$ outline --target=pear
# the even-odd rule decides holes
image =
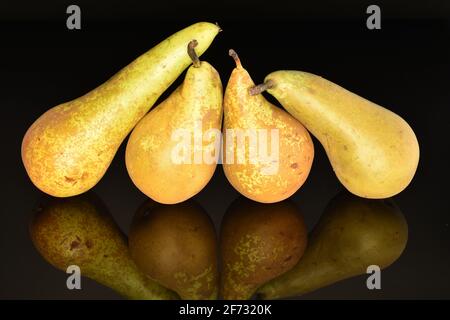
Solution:
[[[222,119],[222,102],[223,98],[221,81],[218,73],[210,64],[204,61],[199,61],[194,49],[198,41],[192,41],[188,47],[188,53],[194,63],[188,70],[183,83],[164,101],[141,120],[133,131],[129,139],[126,150],[126,165],[129,175],[136,186],[149,197],[158,202],[166,204],[174,204],[187,200],[202,190],[212,177],[217,165],[220,148],[220,131]]]
[[[255,85],[249,74],[242,66],[236,52],[230,49],[230,55],[235,59],[236,67],[232,72],[225,91],[224,102],[224,120],[223,169],[228,180],[239,193],[253,200],[264,203],[271,203],[281,201],[291,196],[301,187],[309,175],[314,155],[314,147],[310,136],[306,129],[295,119],[284,111],[271,104],[260,95],[251,96],[248,90]]]
[[[66,271],[69,266],[76,265],[80,268],[81,275],[92,279],[114,290],[126,298],[151,300],[162,299],[178,299],[177,295],[145,276],[136,266],[129,254],[126,239],[109,214],[102,203],[91,195],[84,195],[75,197],[58,199],[54,197],[39,207],[30,224],[30,234],[35,247],[45,260],[58,269]]]
[[[92,188],[104,175],[121,143],[136,124],[148,111],[163,92],[170,86],[189,64],[190,60],[185,53],[186,46],[193,38],[199,41],[198,53],[203,54],[219,31],[219,27],[213,24],[202,22],[192,25],[174,34],[132,62],[103,84],[77,99],[61,104],[47,111],[34,122],[24,136],[21,149],[23,163],[32,182],[45,193],[58,197],[67,197],[80,194]]]
[[[134,218],[129,235],[129,249],[132,257],[140,269],[153,279],[178,293],[182,299],[194,300],[217,299],[218,289],[217,244],[215,229],[207,213],[195,202],[189,201],[173,205],[158,204],[150,200],[140,207]]]
[[[299,263],[289,271],[258,289],[258,297],[265,299],[274,299],[301,295],[329,285],[347,278],[366,273],[369,266],[376,265],[382,269],[387,267],[400,257],[406,245],[408,237],[408,227],[403,215],[397,206],[390,200],[372,200],[359,198],[347,192],[343,192],[333,199],[328,205],[311,235],[307,249]]]
[[[396,114],[349,91],[323,78],[309,73],[297,71],[277,71],[268,75],[265,79],[266,84],[262,89],[268,88],[268,92],[280,102],[284,108],[303,124],[321,143],[324,147],[335,173],[340,181],[350,192],[361,197],[378,199],[391,197],[406,188],[411,181],[417,169],[419,158],[419,147],[417,139],[413,131],[406,121]]]
[[[220,249],[222,262],[221,285],[221,298],[228,300],[243,300],[250,299],[258,287],[292,268],[299,261],[305,250],[307,242],[307,230],[302,216],[297,207],[291,202],[287,200],[272,204],[263,204],[240,197],[232,203],[222,222],[220,241]]]

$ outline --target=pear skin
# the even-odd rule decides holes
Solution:
[[[413,131],[406,121],[396,114],[349,91],[323,78],[309,73],[297,71],[277,71],[268,75],[264,81],[272,86],[267,91],[271,94],[281,103],[283,107],[304,125],[322,144],[327,154],[335,173],[340,181],[350,192],[361,197],[378,199],[391,197],[405,189],[412,180],[417,168],[419,159],[419,144]]]
[[[55,267],[65,272],[70,265],[77,265],[81,271],[81,275],[92,279],[103,285],[109,287],[128,299],[152,300],[169,299],[178,299],[177,295],[145,276],[136,266],[129,254],[126,239],[101,203],[91,195],[84,195],[75,197],[60,199],[51,199],[44,205],[39,207],[30,225],[30,232],[31,238],[36,248],[45,260]]]
[[[334,198],[328,205],[311,235],[308,246],[302,258],[296,266],[286,273],[262,286],[258,291],[258,297],[265,299],[283,298],[301,295],[351,277],[366,273],[368,265],[376,265],[383,269],[387,267],[397,260],[405,249],[408,237],[408,226],[402,213],[391,200],[372,200],[359,198],[347,192],[343,192]]]
[[[306,129],[294,118],[284,111],[268,102],[262,95],[250,95],[248,90],[255,85],[249,74],[242,66],[235,52],[230,49],[230,54],[235,58],[236,67],[232,72],[225,91],[224,100],[223,170],[228,180],[238,192],[250,199],[264,203],[271,203],[281,201],[289,197],[297,191],[307,179],[311,168],[314,155],[314,147],[310,136]],[[240,134],[245,139],[239,138]]]
[[[219,31],[219,27],[211,23],[201,22],[192,25],[174,34],[139,57],[103,84],[77,99],[61,104],[47,111],[34,122],[24,136],[21,150],[23,163],[32,182],[42,191],[55,197],[68,197],[83,193],[93,187],[104,175],[121,143],[136,124],[148,111],[160,96],[177,78],[191,62],[185,52],[187,44],[193,39],[200,41],[196,52],[201,55],[209,46]]]
[[[222,222],[220,242],[222,264],[221,285],[221,298],[228,300],[246,300],[251,298],[258,287],[292,268],[299,261],[305,250],[307,242],[307,230],[302,216],[295,204],[287,200],[272,204],[263,204],[249,200],[244,197],[239,197],[229,208]]]
[[[129,236],[129,247],[131,255],[139,268],[151,278],[178,293],[182,299],[193,300],[217,299],[218,291],[217,241],[214,227],[207,213],[195,202],[189,201],[173,205],[166,205],[158,204],[150,200],[139,209],[134,217]]]
[[[204,61],[200,62],[194,52],[195,42],[188,49],[194,60],[194,65],[189,68],[183,83],[165,100],[141,120],[133,131],[129,139],[126,150],[126,166],[133,183],[147,196],[158,202],[166,204],[174,204],[187,200],[202,190],[212,177],[217,165],[220,147],[220,132],[222,120],[222,103],[223,97],[221,80],[216,70],[208,63]]]

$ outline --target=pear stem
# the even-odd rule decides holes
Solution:
[[[222,32],[223,31],[219,24],[217,23],[219,22],[215,22],[215,24],[218,28],[219,29],[218,32]]]
[[[231,56],[234,60],[236,64],[237,69],[238,68],[242,68],[242,65],[238,55],[233,49],[229,49],[229,56]]]
[[[193,63],[193,66],[197,68],[200,67],[201,63],[198,56],[195,51],[195,47],[198,45],[198,41],[194,39],[195,40],[190,41],[188,45],[187,50],[188,54],[191,59]]]
[[[275,83],[271,80],[267,80],[267,81],[261,84],[255,86],[249,89],[249,92],[252,96],[260,94],[265,91],[274,87],[275,85]]]

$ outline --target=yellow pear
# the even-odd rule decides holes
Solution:
[[[286,273],[272,280],[257,290],[259,297],[265,299],[283,298],[305,294],[347,278],[366,273],[369,266],[376,265],[382,269],[387,267],[399,258],[405,248],[408,237],[408,227],[404,217],[401,212],[391,200],[372,200],[359,198],[347,192],[343,192],[333,199],[328,205],[309,239],[309,243],[302,258],[296,266]]]
[[[232,203],[222,221],[220,240],[220,249],[222,262],[221,285],[221,298],[228,300],[243,300],[250,299],[259,286],[291,269],[299,261],[305,250],[307,242],[307,230],[302,216],[295,204],[287,200],[272,204],[263,204],[249,200],[244,197],[240,197]]]
[[[413,131],[406,121],[396,114],[349,91],[321,77],[309,73],[297,71],[276,71],[267,76],[263,87],[279,101],[283,107],[304,125],[321,143],[324,147],[335,173],[340,181],[350,192],[361,197],[378,199],[390,197],[402,191],[411,181],[417,169],[419,158],[419,147],[417,139]],[[255,93],[262,90],[254,90]]]
[[[208,214],[197,204],[193,200],[173,205],[158,204],[150,200],[139,209],[134,218],[129,235],[129,245],[130,253],[137,265],[146,275],[178,293],[182,299],[193,300],[217,299],[218,289],[217,240],[214,226]]]
[[[310,135],[300,122],[284,111],[268,102],[262,95],[250,95],[249,90],[255,85],[249,74],[242,66],[236,52],[230,49],[230,54],[235,60],[236,66],[231,75],[226,88],[224,98],[224,124],[223,167],[226,177],[236,190],[245,196],[253,200],[264,203],[271,203],[280,201],[289,197],[301,187],[309,175],[314,155],[314,148]]]
[[[69,266],[75,265],[79,267],[82,276],[88,277],[116,291],[123,296],[130,299],[177,299],[177,295],[150,279],[138,269],[129,254],[126,239],[109,214],[102,203],[91,195],[85,195],[62,199],[54,198],[49,200],[38,208],[30,225],[30,235],[36,248],[46,261],[55,267],[65,272]]]
[[[93,187],[104,175],[121,143],[136,124],[148,111],[159,97],[177,78],[190,63],[190,59],[185,55],[185,48],[193,38],[199,41],[198,54],[203,53],[209,46],[219,31],[219,27],[211,23],[201,22],[192,25],[174,34],[132,62],[103,84],[86,94],[76,99],[59,105],[47,111],[33,123],[24,136],[21,149],[23,162],[30,179],[39,189],[48,194],[59,197],[67,197],[83,193]]]
[[[212,177],[217,165],[220,148],[220,131],[222,119],[222,86],[219,74],[210,64],[204,61],[199,61],[194,49],[198,42],[194,41],[188,45],[188,52],[194,63],[188,70],[183,83],[165,100],[141,120],[133,131],[129,139],[126,150],[126,165],[129,175],[136,186],[145,194],[157,202],[168,204],[178,203],[187,200],[202,190]]]

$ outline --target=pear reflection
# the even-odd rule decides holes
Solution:
[[[400,257],[406,245],[408,237],[408,228],[404,216],[392,200],[370,200],[357,197],[345,191],[339,194],[331,200],[311,235],[308,247],[302,259],[293,269],[268,283],[258,290],[258,296],[264,299],[270,299],[301,295],[329,285],[338,281],[358,275],[365,274],[368,266],[375,265],[385,269]]]
[[[44,198],[36,209],[29,227],[31,238],[36,248],[45,260],[60,270],[66,271],[69,266],[75,265],[80,268],[81,274],[113,289],[126,298],[135,299],[173,299],[177,297],[175,293],[164,288],[144,275],[139,271],[129,255],[125,237],[117,226],[101,201],[91,193],[69,198]]]
[[[252,201],[243,196],[234,201],[227,211],[222,222],[220,243],[222,260],[221,295],[223,299],[250,299],[257,288],[264,283],[292,268],[298,261],[305,250],[307,239],[307,231],[303,217],[293,202],[287,200],[279,203],[263,204]]]
[[[182,299],[217,299],[218,290],[217,243],[215,229],[207,213],[197,204],[193,200],[173,205],[163,205],[150,200],[141,206],[134,217],[129,236],[129,247],[131,255],[140,269],[153,279],[178,293]]]

